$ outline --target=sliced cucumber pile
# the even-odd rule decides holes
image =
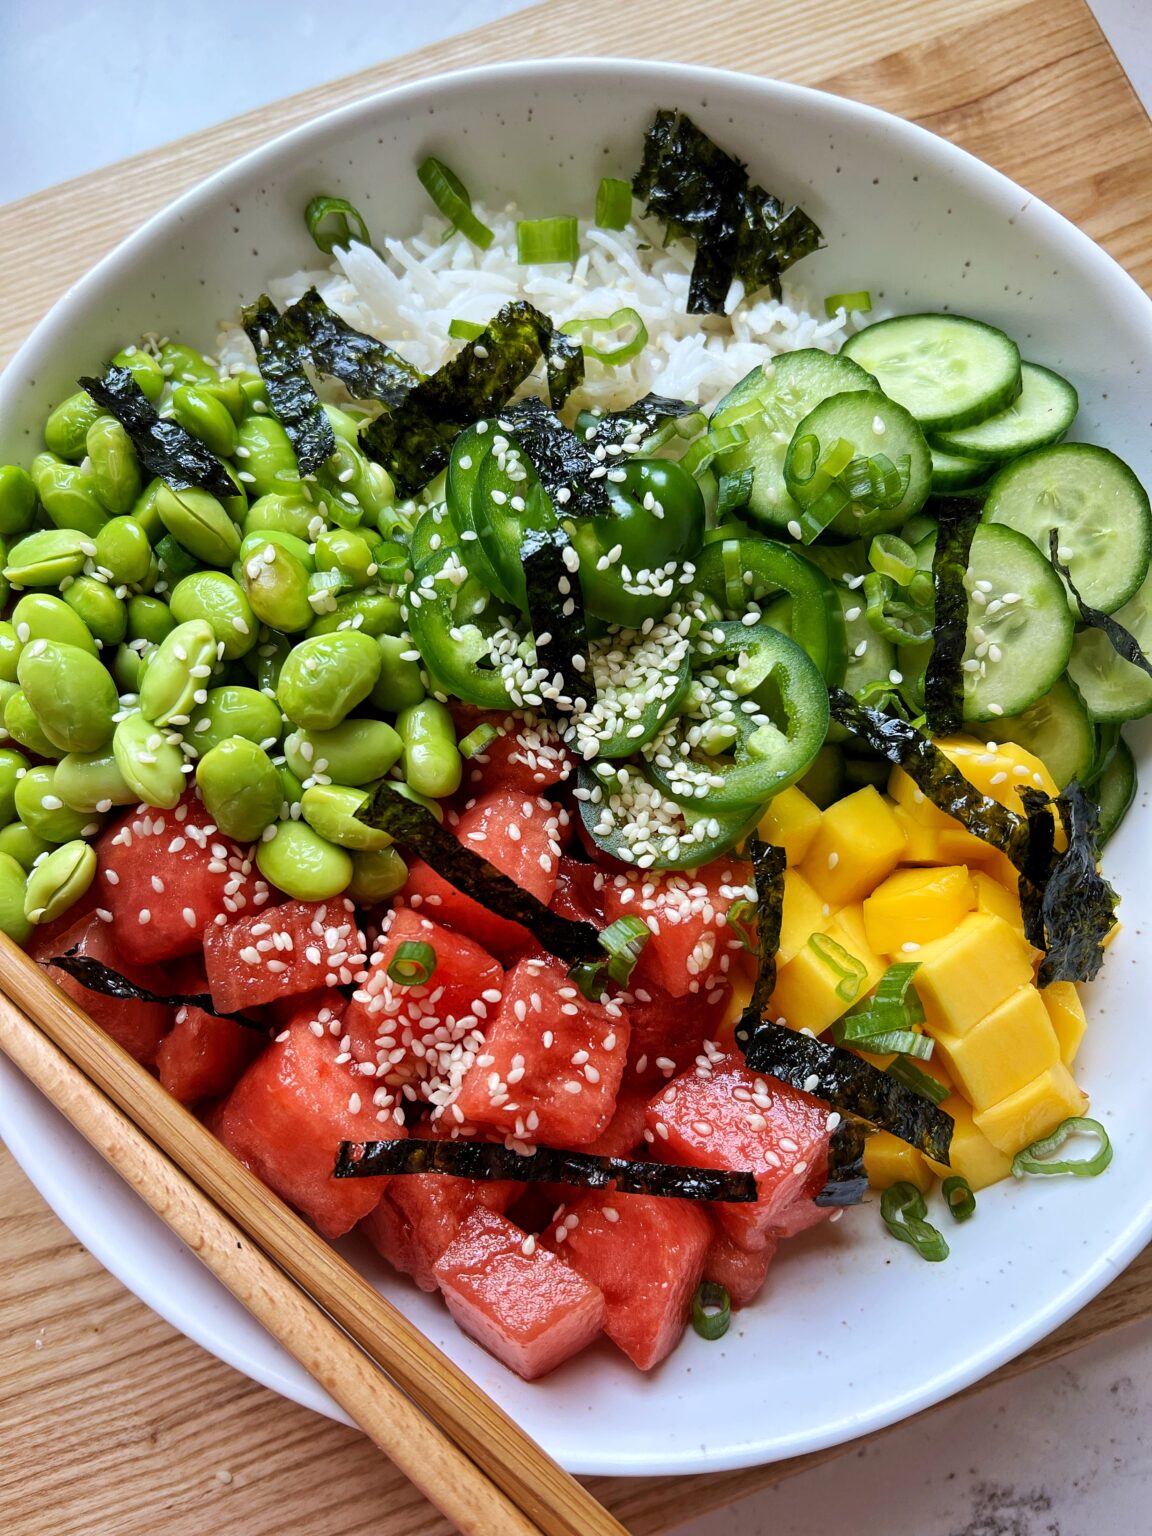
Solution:
[[[845,343],[841,352],[875,376],[884,392],[906,408],[927,432],[938,432],[969,426],[1005,409],[1021,393],[1021,364],[1018,346],[1003,332],[981,322],[952,314],[930,314],[895,317],[864,328]]]
[[[980,463],[999,462],[1056,442],[1069,430],[1078,411],[1078,396],[1073,386],[1059,375],[1043,367],[1022,360],[1020,367],[1021,389],[1017,397],[1001,410],[966,427],[935,433],[932,445],[948,454]]]

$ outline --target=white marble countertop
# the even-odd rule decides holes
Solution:
[[[0,0],[0,55],[5,75],[0,97],[0,202],[4,202],[363,66],[523,8],[531,0],[428,0],[420,8],[380,4],[358,12],[354,29],[331,28],[325,10],[299,0],[198,0],[194,20],[154,0],[77,0],[55,7]],[[1152,1329],[1136,1325],[1028,1376],[933,1413],[751,1500],[681,1528],[681,1536],[815,1536],[841,1528],[862,1536],[1129,1536],[1152,1530],[1152,1431]],[[1146,106],[1152,105],[1152,3],[1148,0],[1088,0]],[[251,67],[257,38],[259,69]]]

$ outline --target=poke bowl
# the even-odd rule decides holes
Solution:
[[[654,1475],[747,1466],[836,1444],[938,1402],[1010,1359],[1089,1301],[1149,1238],[1152,1200],[1130,1176],[1152,1153],[1147,1074],[1132,1043],[1145,987],[1147,808],[1137,786],[1152,692],[1137,655],[1149,640],[1146,361],[1152,354],[1152,304],[1112,259],[1052,210],[961,150],[880,111],[799,87],[689,66],[567,59],[478,69],[398,88],[307,124],[210,178],[107,256],[41,323],[0,379],[0,514],[6,544],[0,925],[573,1472]],[[338,1409],[127,1193],[5,1062],[0,1135],[78,1238],[143,1301],[220,1358],[294,1400],[338,1418]],[[1055,1136],[1096,1136],[1095,1156],[1077,1156]]]

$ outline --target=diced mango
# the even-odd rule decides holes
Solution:
[[[976,1111],[973,1116],[974,1124],[993,1145],[1010,1158],[1036,1140],[1048,1135],[1066,1118],[1083,1114],[1088,1106],[1087,1098],[1077,1086],[1066,1065],[1057,1062],[1011,1095],[985,1109]]]
[[[731,988],[723,1019],[719,1027],[721,1034],[734,1027],[750,1002],[755,983],[754,968],[742,965],[732,967],[729,974]]]
[[[999,850],[983,843],[981,855],[970,862],[977,864],[1006,890],[1017,894],[1019,885],[1019,872],[1008,856]]]
[[[831,909],[796,869],[786,869],[784,876],[784,891],[780,937],[777,957],[778,965],[784,965],[803,948],[812,933],[823,930],[832,917]]]
[[[1075,984],[1069,981],[1056,981],[1043,988],[1039,994],[1047,1011],[1059,1043],[1061,1059],[1067,1067],[1073,1063],[1086,1029],[1086,1018],[1081,1000]]]
[[[1017,989],[1032,980],[1031,951],[1022,936],[1001,918],[989,914],[973,912],[964,917],[952,933],[925,945],[911,956],[920,964],[913,982],[924,1009],[929,1032],[962,1036]]]
[[[905,1181],[912,1183],[926,1195],[935,1179],[925,1157],[915,1148],[888,1132],[878,1131],[867,1139],[864,1149],[863,1160],[869,1183],[874,1190],[883,1191],[895,1183]]]
[[[759,823],[758,832],[762,839],[784,848],[788,866],[795,866],[803,860],[819,828],[822,814],[819,808],[798,787],[790,786],[775,796],[767,807]]]
[[[1059,1045],[1047,1011],[1036,988],[1029,982],[1012,993],[1009,998],[982,1018],[961,1037],[936,1032],[937,1052],[965,1098],[979,1111],[1011,1095],[1059,1061]]]
[[[873,786],[867,786],[832,804],[825,812],[800,869],[803,875],[822,898],[836,908],[864,897],[896,867],[905,848],[905,838],[890,805]]]
[[[889,777],[887,788],[888,795],[908,816],[922,825],[936,830],[960,826],[955,820],[939,809],[901,768],[894,767]]]
[[[905,865],[936,865],[949,862],[941,856],[940,841],[940,829],[926,825],[923,821],[911,815],[903,804],[893,803],[892,808],[894,816],[905,838],[905,846],[900,862]]]
[[[967,779],[979,790],[1010,809],[1020,812],[1021,804],[1018,791],[1021,787],[1039,788],[1053,797],[1058,793],[1057,786],[1042,761],[1027,750],[1011,742],[993,743],[962,736],[941,739],[936,743]],[[994,722],[988,722],[988,729],[994,729]]]
[[[977,911],[991,914],[1001,918],[1022,934],[1023,930],[1023,920],[1018,895],[1008,889],[984,869],[971,871],[971,877]]]
[[[974,895],[967,868],[961,865],[930,869],[897,869],[863,901],[863,921],[869,943],[876,952],[899,955],[905,943],[923,944],[951,932],[974,904]]]
[[[950,1167],[930,1160],[929,1167],[942,1179],[953,1173],[966,1179],[975,1192],[1010,1175],[1012,1159],[993,1144],[975,1124],[971,1107],[958,1095],[954,1094],[944,1101],[940,1108],[954,1119],[954,1128],[950,1148]]]
[[[790,960],[778,968],[775,992],[769,1004],[770,1016],[784,1019],[794,1029],[807,1029],[819,1035],[875,987],[886,970],[885,963],[867,946],[859,906],[840,912],[823,926],[826,936],[864,966],[866,974],[855,991],[845,984],[839,969],[806,941]],[[845,996],[836,990],[842,986]]]

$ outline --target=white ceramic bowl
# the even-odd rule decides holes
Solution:
[[[1152,304],[1129,277],[1083,234],[1020,188],[950,144],[879,111],[799,87],[690,67],[607,61],[558,61],[487,68],[408,85],[303,126],[218,174],[157,217],[102,262],[41,324],[0,381],[0,461],[32,457],[47,407],[127,340],[154,329],[211,345],[217,321],[312,254],[300,210],[317,189],[348,194],[374,229],[407,234],[427,209],[414,167],[429,152],[441,154],[488,203],[512,199],[536,215],[588,209],[601,174],[631,175],[645,127],[658,106],[684,109],[781,196],[799,199],[824,229],[828,247],[798,268],[814,296],[868,287],[879,304],[900,310],[955,308],[1005,327],[1029,356],[1071,376],[1082,396],[1077,435],[1108,445],[1152,482],[1145,368],[1152,355]],[[349,1244],[375,1280],[563,1463],[581,1473],[663,1474],[742,1466],[814,1450],[893,1422],[967,1385],[1034,1342],[1089,1300],[1139,1251],[1152,1231],[1152,1117],[1148,1112],[1152,1079],[1142,1035],[1152,974],[1140,937],[1152,910],[1138,864],[1150,841],[1143,802],[1108,851],[1108,870],[1124,894],[1126,927],[1088,1001],[1091,1026],[1079,1070],[1116,1145],[1113,1169],[1101,1180],[1037,1182],[982,1193],[976,1221],[948,1230],[952,1259],[932,1266],[885,1235],[874,1205],[784,1246],[765,1291],[719,1344],[689,1336],[662,1368],[642,1377],[605,1343],[537,1385],[525,1385],[455,1330],[442,1308]],[[224,1360],[295,1400],[336,1416],[334,1404],[267,1338],[6,1064],[0,1063],[0,1133],[48,1201],[97,1257],[152,1308]]]

